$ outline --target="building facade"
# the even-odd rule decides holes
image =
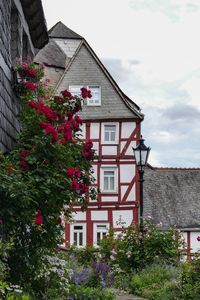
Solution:
[[[36,50],[42,48],[48,41],[48,36],[41,0],[1,0],[0,3],[0,151],[5,153],[13,149],[15,142],[16,136],[19,131],[20,127],[18,120],[18,116],[20,108],[17,98],[16,98],[13,90],[13,86],[15,82],[15,75],[13,69],[15,65],[16,57],[27,59],[28,56],[34,57]]]
[[[200,178],[200,169],[196,168],[155,168],[150,166],[145,170],[144,195],[144,217],[150,217],[155,224],[159,224],[162,229],[166,230],[170,227],[174,226],[182,232],[183,239],[185,240],[185,248],[188,258],[192,257],[196,253],[200,251],[200,184],[199,186]]]
[[[110,227],[112,227],[116,232],[120,232],[122,228],[138,222],[139,187],[135,161],[133,155],[132,147],[134,147],[138,144],[140,136],[140,125],[143,118],[139,107],[124,94],[85,39],[68,28],[59,21],[49,32],[50,42],[37,55],[35,61],[41,63],[45,63],[45,72],[51,83],[55,91],[58,93],[63,90],[67,89],[73,94],[80,94],[80,87],[86,87],[92,91],[92,98],[87,99],[80,114],[83,121],[82,130],[82,139],[85,141],[92,140],[95,152],[98,158],[93,162],[93,170],[95,179],[94,186],[97,192],[97,200],[89,200],[88,206],[86,211],[82,212],[79,206],[74,207],[73,220],[72,224],[66,224],[66,244],[72,244],[79,247],[84,246],[87,244],[97,246]]]

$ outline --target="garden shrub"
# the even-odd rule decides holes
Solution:
[[[144,231],[143,236],[136,225],[129,226],[128,228],[123,230],[123,232],[119,237],[115,237],[112,231],[102,241],[100,247],[100,251],[103,256],[112,264],[117,264],[123,270],[131,270],[140,269],[144,267],[157,261],[161,262],[168,264],[177,264],[180,254],[179,249],[181,241],[179,232],[174,228],[169,229],[168,231],[164,231],[154,224],[147,220],[144,220]]]
[[[34,298],[32,298],[27,294],[11,293],[10,293],[6,296],[6,300],[31,300]]]
[[[103,290],[103,292],[101,289],[93,288],[82,286],[73,286],[73,284],[70,288],[70,289],[67,300],[114,300],[116,299],[114,295],[111,291],[107,290]]]
[[[58,96],[54,96],[48,88],[46,82],[42,82],[43,70],[41,66],[35,64],[31,61],[24,63],[17,63],[17,71],[20,76],[16,89],[21,105],[20,121],[21,129],[15,149],[6,155],[0,155],[0,225],[3,229],[4,239],[8,240],[13,239],[13,246],[9,253],[8,260],[10,281],[23,287],[33,281],[41,264],[41,258],[49,254],[49,250],[63,243],[63,223],[66,217],[70,217],[73,204],[78,203],[82,210],[86,209],[89,196],[94,199],[95,195],[94,189],[89,189],[93,181],[91,165],[94,155],[91,140],[81,141],[81,120],[77,113],[81,108],[81,103],[86,98],[92,96],[86,88],[81,89],[82,96],[73,96],[66,89]]]
[[[82,248],[78,248],[73,246],[69,247],[66,252],[68,253],[70,257],[74,256],[76,259],[77,263],[78,263],[84,266],[91,265],[91,263],[95,262],[97,258],[99,250],[97,249],[92,246],[89,245]]]
[[[132,293],[145,297],[152,300],[160,300],[177,299],[172,297],[172,293],[177,296],[178,285],[177,281],[178,275],[177,268],[170,266],[165,266],[156,264],[145,268],[141,271],[134,274],[131,280],[130,285],[130,289]]]
[[[200,260],[198,256],[195,258],[190,262],[187,261],[181,265],[179,283],[181,294],[181,299],[186,300],[193,300],[200,299]]]

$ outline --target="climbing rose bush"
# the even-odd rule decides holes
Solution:
[[[1,155],[0,183],[0,217],[3,228],[2,232],[5,239],[14,238],[14,244],[9,259],[10,274],[12,281],[22,284],[32,280],[35,271],[40,263],[40,258],[44,256],[47,249],[52,249],[63,242],[63,223],[60,217],[61,213],[66,218],[70,217],[74,204],[79,204],[84,211],[90,198],[95,198],[95,191],[91,188],[93,181],[91,170],[91,161],[95,158],[91,140],[81,141],[81,130],[82,120],[77,114],[81,109],[81,104],[85,97],[91,94],[86,88],[82,88],[82,96],[75,96],[66,90],[55,96],[48,87],[48,80],[42,81],[44,73],[42,66],[34,64],[30,59],[28,62],[18,62],[16,70],[18,73],[19,79],[15,89],[21,104],[20,122],[21,128],[15,149],[7,155]]]

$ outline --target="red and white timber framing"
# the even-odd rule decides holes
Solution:
[[[98,192],[96,200],[89,200],[86,212],[82,212],[79,206],[74,207],[74,223],[65,225],[65,245],[73,244],[73,226],[78,225],[82,225],[84,230],[83,235],[83,245],[95,245],[95,224],[107,224],[109,229],[111,227],[117,232],[121,232],[122,227],[127,227],[133,223],[138,224],[139,190],[139,186],[138,175],[135,162],[133,155],[132,147],[136,147],[139,142],[140,136],[140,120],[136,119],[126,119],[106,120],[105,119],[96,121],[92,120],[83,122],[82,129],[83,141],[92,140],[98,159],[93,162],[93,165],[95,181],[94,186]],[[103,171],[107,168],[114,168],[116,171],[116,192],[103,192]],[[110,125],[116,124],[116,142],[108,143],[104,143],[104,128],[105,124]]]
[[[187,259],[191,260],[195,255],[195,254],[199,253],[200,249],[200,241],[198,241],[198,237],[200,236],[200,228],[184,228],[186,229],[181,229],[181,233],[183,237],[185,244],[184,251],[184,253],[186,249],[186,253]]]

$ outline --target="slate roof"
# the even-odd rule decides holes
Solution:
[[[85,45],[101,68],[104,73],[111,82],[122,99],[122,100],[128,108],[131,111],[135,114],[137,118],[143,119],[145,117],[144,116],[141,112],[140,107],[124,94],[110,74],[97,56],[96,54],[83,37],[73,31],[66,26],[61,22],[57,22],[49,31],[49,37],[51,42],[53,39],[80,40],[80,44],[71,59],[68,56],[66,63],[66,73],[67,71],[69,66],[73,61],[75,57],[80,49],[82,45]],[[50,55],[42,53],[40,57],[40,61],[41,63],[44,58],[47,65],[52,65],[52,58],[58,56],[57,49],[52,47],[51,49],[51,53]],[[50,52],[48,47],[45,47],[44,51],[46,51]],[[37,61],[39,56],[37,54],[36,61]],[[62,58],[61,63],[63,66],[62,61],[63,63]],[[64,72],[63,76],[64,78],[65,74]],[[41,50],[38,54],[40,55]],[[57,88],[59,84],[60,83],[55,87]],[[49,56],[49,61],[48,59]],[[61,78],[60,81],[62,80]]]
[[[44,13],[42,4],[41,0],[20,0],[25,17],[28,24],[32,41],[35,48],[41,49],[48,41],[48,35],[45,17],[44,18]]]
[[[150,166],[146,168],[144,175],[144,216],[151,216],[155,224],[162,222],[162,228],[167,228],[175,225],[180,228],[200,228],[200,169],[174,168],[154,168]]]
[[[48,32],[50,38],[54,38],[71,39],[83,39],[83,37],[76,33],[66,26],[61,22],[60,21],[54,25]]]
[[[42,49],[39,51],[34,60],[35,62],[43,64],[43,63],[49,66],[64,68],[65,68],[66,64],[67,58],[65,54],[59,46],[52,40],[50,40],[48,44]]]

